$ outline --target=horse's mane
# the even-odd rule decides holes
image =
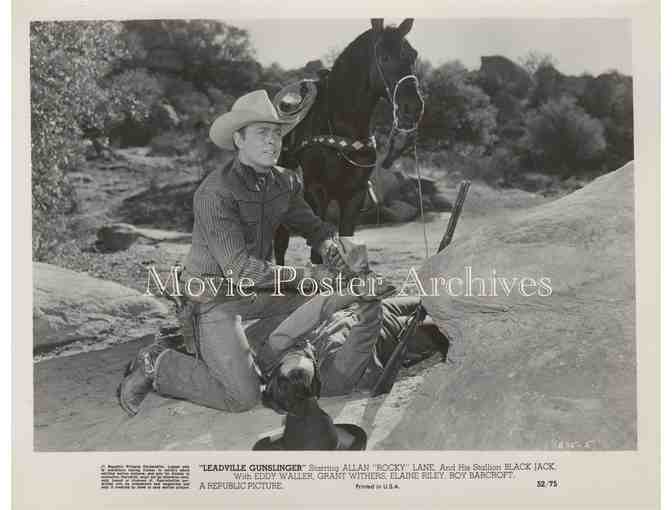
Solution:
[[[372,30],[370,29],[361,34],[350,43],[346,47],[334,62],[333,69],[342,66],[347,60],[360,58],[368,56],[369,46]],[[401,41],[397,34],[397,28],[394,24],[384,27],[381,36],[381,44],[385,46],[392,43]]]

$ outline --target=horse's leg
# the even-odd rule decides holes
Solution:
[[[276,230],[274,237],[274,245],[273,245],[276,264],[281,265],[285,265],[285,255],[289,245],[290,236],[290,232],[285,226],[281,224]]]
[[[327,206],[326,194],[323,189],[319,187],[309,188],[307,187],[303,197],[317,215],[323,220],[325,219]],[[311,247],[311,252],[310,259],[313,264],[322,264],[322,259],[317,250],[318,247]]]
[[[348,199],[343,199],[339,200],[339,205],[341,212],[339,226],[339,235],[342,237],[349,237],[354,236],[355,230],[359,217],[360,212],[365,200],[368,188],[364,187],[360,190],[359,190]]]

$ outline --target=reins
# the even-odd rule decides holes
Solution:
[[[420,93],[419,80],[415,74],[409,74],[399,79],[395,84],[393,92],[391,92],[380,63],[377,50],[380,40],[374,44],[374,60],[389,100],[393,110],[393,121],[388,138],[388,144],[392,143],[393,136],[395,131],[405,134],[413,133],[418,131],[420,122],[424,114],[425,103]],[[416,89],[421,106],[420,112],[414,125],[409,128],[403,128],[399,127],[397,95],[400,84],[406,80],[410,80],[414,81]],[[425,258],[429,258],[429,249],[424,212],[423,199],[420,171],[418,162],[417,149],[417,135],[413,141],[413,149],[414,163],[418,189],[418,198],[420,215],[423,227],[423,233],[425,249]],[[376,181],[378,187],[379,185],[379,174],[380,170],[378,166],[376,169]]]

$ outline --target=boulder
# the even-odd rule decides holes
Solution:
[[[97,248],[101,250],[110,252],[126,250],[139,238],[143,238],[150,242],[170,242],[174,243],[185,242],[190,242],[192,237],[190,233],[177,232],[165,230],[148,228],[141,228],[125,223],[116,223],[103,226],[98,230],[97,235],[98,239],[96,243]]]
[[[411,221],[418,215],[418,208],[406,202],[395,200],[388,205],[381,207],[381,217],[383,221],[397,223]]]
[[[159,326],[171,319],[171,313],[167,306],[157,299],[116,283],[92,277],[45,263],[33,263],[34,296],[33,309],[34,348],[44,348],[77,341],[96,341],[96,343],[116,343],[139,338],[158,331]]]
[[[431,200],[435,210],[438,211],[448,211],[452,210],[453,205],[450,199],[442,194],[438,193],[433,196]]]
[[[154,227],[169,230],[192,231],[194,218],[193,213],[193,195],[200,181],[190,178],[156,186],[152,186],[126,198],[112,211],[116,217],[125,222],[135,225],[150,225]]]
[[[127,249],[134,244],[140,235],[135,228],[131,225],[123,223],[117,223],[110,225],[105,225],[99,228],[97,232],[97,240],[96,245],[101,251],[111,252],[122,251]]]
[[[392,170],[375,169],[371,177],[372,184],[378,199],[382,203],[388,203],[399,199],[404,179],[404,177],[400,172]]]
[[[438,191],[437,183],[435,179],[421,175],[420,180],[420,184],[422,191],[423,195],[434,196]],[[417,193],[418,183],[416,176],[405,175],[406,182],[409,183],[411,188]]]
[[[447,356],[456,363],[431,371],[410,410],[381,447],[398,449],[477,450],[544,450],[567,449],[628,450],[637,449],[633,166],[631,162],[620,169],[599,178],[578,191],[551,202],[470,223],[469,232],[458,229],[453,243],[426,263],[418,273],[427,293],[432,294],[431,282],[438,282],[436,295],[424,298],[424,305],[441,330],[454,340]],[[455,281],[451,294],[436,278],[462,278],[462,285]],[[500,282],[493,292],[492,271],[510,285],[508,294]]]
[[[494,95],[503,88],[519,98],[524,98],[526,94],[532,86],[532,80],[526,71],[522,67],[503,56],[495,55],[493,56],[482,56],[479,73],[484,88],[488,94]]]

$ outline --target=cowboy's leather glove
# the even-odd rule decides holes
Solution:
[[[338,273],[342,273],[346,276],[349,276],[352,271],[347,264],[341,253],[341,251],[337,243],[334,239],[329,238],[320,245],[319,252],[325,264]]]

